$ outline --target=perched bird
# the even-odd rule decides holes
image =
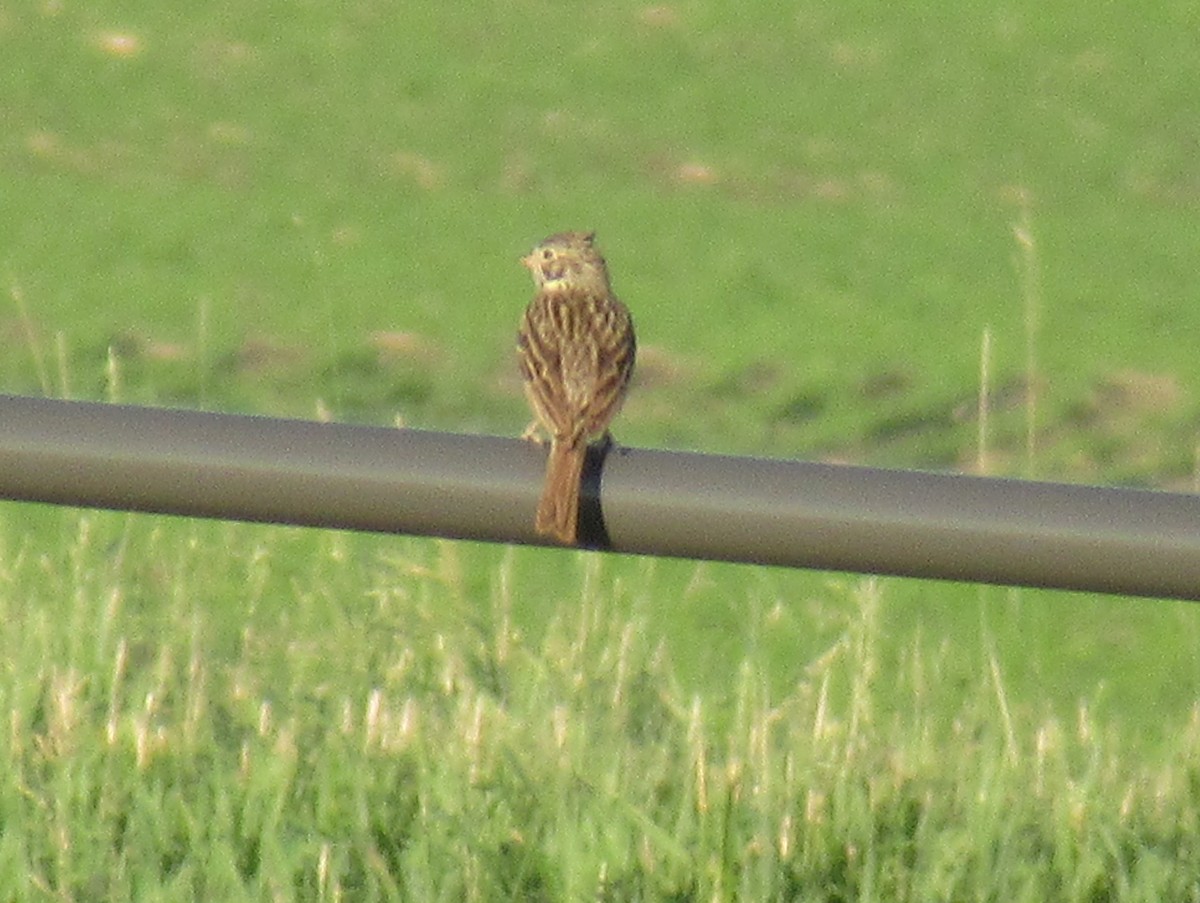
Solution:
[[[524,389],[535,418],[525,433],[525,438],[535,439],[539,428],[549,435],[550,445],[543,491],[536,515],[535,530],[568,545],[577,543],[580,484],[589,438],[600,436],[611,442],[608,428],[625,398],[634,365],[636,345],[632,320],[627,308],[612,292],[607,268],[590,232],[564,232],[548,237],[520,262],[532,272],[537,292],[524,313],[518,335],[517,348]]]

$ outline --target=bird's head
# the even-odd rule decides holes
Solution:
[[[552,290],[590,290],[607,293],[610,288],[606,264],[598,249],[594,245],[595,233],[575,231],[555,234],[542,241],[520,261],[530,271],[538,288]]]

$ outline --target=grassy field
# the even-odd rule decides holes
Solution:
[[[663,603],[649,561],[635,582],[620,561],[573,555],[574,591],[557,598],[536,638],[518,625],[518,607],[545,594],[542,555],[507,549],[479,588],[476,546],[394,540],[370,553],[344,534],[62,512],[56,551],[32,554],[17,536],[5,536],[0,651],[8,729],[0,734],[6,777],[0,784],[0,878],[10,899],[869,900],[1186,900],[1196,896],[1199,722],[1194,716],[1153,753],[1133,754],[1119,730],[1084,701],[1066,719],[1028,714],[1011,692],[1001,651],[980,659],[978,677],[962,682],[943,639],[887,636],[880,627],[889,601],[881,583],[863,580],[824,594],[842,613],[829,647],[783,688],[763,649],[789,629],[787,611],[762,613],[759,641],[720,664],[727,696],[688,689],[662,636]]]
[[[1199,259],[1195,12],[1190,6],[925,4],[890,11],[864,4],[777,6],[491,3],[467,13],[435,5],[0,3],[0,274],[6,299],[0,390],[515,434],[526,422],[512,355],[513,330],[531,287],[514,259],[551,230],[595,227],[639,328],[640,376],[616,435],[631,444],[1180,488],[1197,485],[1200,406],[1190,263]],[[957,899],[1036,900],[1197,899],[1200,839],[1195,822],[1200,615],[1181,604],[181,521],[10,505],[0,508],[5,780],[0,781],[0,875],[11,899]],[[989,413],[984,448],[976,415],[986,335]]]

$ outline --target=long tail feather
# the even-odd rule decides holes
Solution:
[[[586,443],[556,439],[552,441],[547,464],[543,491],[536,514],[535,527],[538,533],[553,537],[562,543],[572,545],[577,542],[577,527],[581,477],[586,455]]]

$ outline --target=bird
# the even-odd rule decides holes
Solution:
[[[517,337],[517,350],[524,391],[535,418],[522,437],[539,442],[539,432],[548,435],[550,445],[543,487],[534,522],[536,532],[566,545],[577,545],[580,484],[589,441],[599,436],[607,448],[612,442],[609,427],[626,397],[637,353],[634,326],[629,310],[613,293],[606,263],[595,243],[595,232],[567,231],[548,236],[520,261],[531,273],[537,290],[523,315]]]

